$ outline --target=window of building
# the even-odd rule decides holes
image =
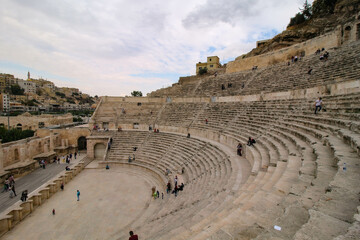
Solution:
[[[199,70],[203,69],[201,68],[203,67],[199,67]]]
[[[142,104],[143,103],[139,102],[138,101],[137,106],[141,106]]]
[[[214,65],[210,65],[210,68],[214,67],[212,66]]]
[[[211,57],[209,60],[210,61],[212,61]]]

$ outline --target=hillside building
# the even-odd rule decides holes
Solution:
[[[207,62],[202,63],[202,62],[197,63],[196,66],[196,74],[198,74],[201,69],[207,68],[208,71],[214,70],[220,67],[221,67],[220,60],[221,59],[217,56],[209,56],[211,57],[207,57]]]
[[[0,95],[0,110],[3,112],[8,112],[10,109],[10,102],[9,95],[2,93]]]

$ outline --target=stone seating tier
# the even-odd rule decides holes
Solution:
[[[229,96],[246,95],[270,92],[276,92],[287,91],[293,89],[301,89],[341,82],[353,80],[357,80],[360,73],[359,63],[360,53],[360,42],[359,41],[338,47],[337,49],[329,49],[330,56],[327,61],[319,61],[320,55],[311,54],[303,58],[295,63],[291,63],[288,67],[287,62],[284,62],[253,71],[244,71],[236,73],[218,75],[217,77],[213,76],[206,77],[202,79],[197,83],[195,82],[190,84],[178,85],[172,88],[157,90],[148,95],[151,97],[162,97],[166,96],[179,97],[188,96],[186,97],[207,96]],[[307,74],[310,66],[313,69],[311,75]],[[225,89],[223,91],[221,85],[225,85]],[[233,84],[229,88],[228,84]]]
[[[225,103],[168,103],[158,115],[155,123],[161,128],[172,127],[186,127],[192,135],[211,133],[212,138],[218,135],[243,143],[245,156],[251,165],[252,176],[247,177],[239,189],[233,193],[230,189],[237,184],[228,175],[235,176],[240,169],[235,167],[234,162],[226,157],[227,155],[205,142],[194,141],[193,136],[189,139],[181,135],[165,133],[150,133],[142,143],[136,155],[137,163],[150,165],[162,172],[167,168],[172,171],[170,178],[184,170],[183,177],[186,183],[186,191],[178,199],[170,198],[163,208],[151,218],[145,219],[134,225],[149,236],[162,236],[161,239],[167,239],[177,233],[176,239],[203,239],[216,236],[245,236],[251,230],[257,239],[267,239],[274,236],[284,239],[294,238],[299,239],[315,237],[309,233],[314,226],[321,227],[337,223],[339,227],[334,227],[326,232],[315,231],[320,238],[325,239],[330,236],[344,235],[353,221],[352,217],[357,211],[356,195],[360,190],[354,181],[360,179],[356,161],[358,157],[359,142],[358,101],[360,94],[350,94],[339,96],[323,96],[326,112],[321,111],[317,116],[313,114],[313,100],[304,99]],[[257,141],[254,147],[245,147],[248,136],[254,137]],[[343,161],[352,166],[352,170],[344,175],[341,168]],[[275,222],[287,229],[279,232],[272,229]],[[340,202],[344,202],[346,206],[334,209]],[[187,219],[185,224],[177,224],[181,219]],[[343,188],[348,190],[348,194],[343,192]],[[177,109],[181,114],[176,116]],[[347,181],[349,186],[343,186]]]

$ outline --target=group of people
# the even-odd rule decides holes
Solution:
[[[325,61],[327,60],[329,56],[329,52],[325,51],[325,48],[322,48],[321,51],[319,47],[315,53],[317,55],[321,54],[320,56],[320,60],[325,60]],[[322,55],[321,52],[324,52]]]
[[[179,191],[183,191],[184,187],[184,183],[181,183],[179,186],[178,183],[178,178],[179,177],[175,176],[174,181],[174,187],[173,191],[171,185],[170,180],[167,184],[167,194],[169,194],[170,193],[175,195],[176,198]]]
[[[221,87],[222,90],[225,90],[226,89],[224,84],[222,84]],[[232,83],[228,83],[227,86],[229,88],[233,87],[232,86]]]
[[[17,196],[15,189],[15,182],[14,177],[15,176],[11,175],[4,181],[4,185],[2,193],[3,192],[10,192],[10,196],[12,199],[13,195]]]
[[[250,137],[249,138],[247,144],[249,146],[253,146],[256,142],[256,140],[254,138]]]

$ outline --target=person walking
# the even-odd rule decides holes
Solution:
[[[17,196],[15,189],[15,184],[13,184],[10,188],[10,190],[15,194],[13,195]]]
[[[77,152],[75,152],[74,154],[75,160],[77,157]]]
[[[80,192],[81,191],[77,190],[77,201],[81,200],[80,199]]]
[[[322,108],[322,98],[320,97],[319,96],[318,100],[315,101],[315,113],[316,115],[318,110],[320,112]]]

